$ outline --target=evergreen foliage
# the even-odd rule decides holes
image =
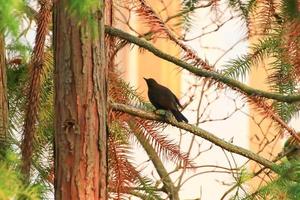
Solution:
[[[87,16],[91,17],[91,10],[97,10],[102,6],[98,0],[87,0],[81,1],[83,0],[69,0],[70,4],[70,11],[76,16],[77,16],[82,19],[83,18],[87,17]]]
[[[0,25],[0,32],[3,32],[8,31],[16,35],[19,29],[19,17],[22,13],[23,6],[23,1],[21,0],[0,0]]]
[[[273,18],[272,23],[264,36],[254,45],[250,49],[248,54],[240,56],[239,58],[231,60],[225,67],[222,73],[226,76],[231,77],[236,79],[240,78],[245,79],[252,69],[256,67],[266,59],[272,60],[271,61],[269,70],[270,74],[267,81],[271,89],[275,92],[288,95],[295,94],[298,92],[299,83],[294,73],[297,69],[297,63],[293,63],[293,60],[287,58],[288,51],[298,51],[297,49],[291,50],[286,48],[292,44],[288,44],[289,30],[287,30],[285,26],[290,23],[299,23],[294,21],[297,13],[295,10],[295,1],[281,1],[281,7],[273,11]],[[294,104],[289,104],[282,102],[274,102],[273,105],[279,115],[287,122],[298,112],[298,106]],[[245,13],[244,9],[247,7],[247,13],[255,12],[258,9],[267,9],[268,6],[274,6],[265,4],[258,6],[256,1],[248,1],[248,6],[239,7],[240,10]],[[239,5],[238,1],[230,1],[230,4],[235,5]],[[270,20],[264,18],[263,13],[260,13],[257,18],[261,17],[264,20]]]
[[[275,49],[279,47],[278,41],[274,40],[271,36],[270,38],[266,38],[265,40],[260,40],[259,43],[252,46],[249,51],[254,53],[248,53],[250,54],[243,55],[238,58],[230,60],[228,64],[224,66],[223,74],[226,76],[236,79],[243,78],[241,79],[245,80],[251,70],[252,67],[256,67],[263,59],[269,57],[273,57],[272,52]]]
[[[7,151],[4,160],[0,161],[0,199],[6,200],[7,199],[31,200],[40,200],[42,197],[42,193],[41,193],[43,190],[41,185],[36,184],[24,185],[22,181],[22,176],[18,171],[18,165],[20,162],[17,155],[13,152],[11,151]]]
[[[182,5],[181,11],[183,12],[182,16],[182,20],[181,24],[183,24],[185,30],[188,31],[191,26],[192,26],[193,18],[193,14],[197,5],[200,1],[201,0],[183,0]]]
[[[282,200],[280,199],[289,200],[298,200],[300,197],[300,165],[299,161],[295,162],[283,162],[278,168],[280,172],[279,175],[274,180],[253,193],[250,194],[243,197],[238,198],[244,200],[261,199],[267,199]]]

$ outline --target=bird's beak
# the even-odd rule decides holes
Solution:
[[[142,78],[147,82],[148,79],[144,77]]]

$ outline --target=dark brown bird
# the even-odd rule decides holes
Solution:
[[[178,109],[177,105],[178,106],[182,107],[177,97],[173,94],[171,90],[157,83],[154,79],[150,78],[148,79],[144,78],[147,84],[148,88],[148,95],[150,102],[154,105],[156,109],[162,109],[166,110],[171,111],[174,116],[178,122],[180,122],[184,121],[187,123],[188,121],[181,113]]]

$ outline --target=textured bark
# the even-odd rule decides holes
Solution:
[[[5,150],[5,146],[7,145],[8,123],[8,106],[7,95],[6,74],[5,55],[5,46],[4,37],[2,33],[0,33],[0,151]]]
[[[114,17],[113,9],[113,1],[111,0],[106,0],[105,3],[105,25],[107,25],[112,26],[113,24],[113,15]]]
[[[104,42],[104,26],[101,12],[95,10],[92,14],[97,20],[92,24],[92,28],[98,33],[92,34],[91,25],[83,21],[79,22],[77,16],[70,14],[67,10],[70,1],[66,0],[60,0],[55,3],[54,8],[55,78],[55,198],[58,200],[62,199],[69,200],[85,199],[89,200],[98,199],[107,199],[106,185],[107,181],[107,159],[106,155],[107,149],[106,118],[106,86],[107,74],[105,61]]]
[[[114,53],[116,44],[115,42],[115,38],[113,37],[106,37],[105,39],[106,53],[106,57],[107,67],[110,73],[111,72],[115,70],[114,63]],[[112,0],[106,0],[105,3],[105,25],[113,26],[114,21],[113,2]]]

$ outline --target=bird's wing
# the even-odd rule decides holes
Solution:
[[[166,90],[166,93],[171,94],[171,96],[173,96],[177,105],[181,108],[183,108],[183,107],[180,103],[178,98],[176,96],[170,89],[163,86],[163,88],[166,88],[163,90]]]
[[[174,97],[177,104],[182,108],[184,107],[180,104],[180,103],[177,97],[172,93]]]

